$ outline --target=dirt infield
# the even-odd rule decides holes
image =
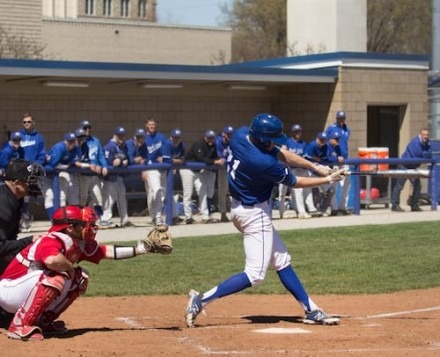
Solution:
[[[200,315],[197,321],[197,327],[193,329],[185,328],[183,317],[187,296],[126,297],[110,298],[80,298],[63,316],[70,330],[65,336],[48,338],[40,342],[24,342],[7,339],[5,330],[0,329],[0,346],[1,356],[76,356],[237,356],[320,356],[324,355],[375,356],[440,356],[440,288],[388,294],[352,296],[343,295],[327,296],[314,296],[315,300],[329,312],[342,316],[341,324],[337,326],[309,326],[301,323],[302,312],[296,302],[288,295],[237,295],[214,302],[207,309],[208,317]]]

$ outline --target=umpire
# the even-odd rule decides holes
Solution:
[[[29,236],[19,240],[17,238],[19,231],[19,224],[25,196],[36,195],[40,192],[38,184],[38,176],[44,175],[44,170],[40,165],[24,160],[16,160],[9,165],[6,171],[4,183],[0,183],[0,218],[0,274],[2,274],[9,262],[25,247],[38,238],[38,236]]]

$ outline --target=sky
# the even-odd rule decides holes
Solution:
[[[157,5],[156,8],[158,23],[187,25],[210,26],[219,27],[222,16],[220,9],[220,4],[227,3],[229,6],[234,0],[156,0]]]

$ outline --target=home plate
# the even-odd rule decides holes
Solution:
[[[301,334],[310,333],[312,332],[301,328],[265,328],[267,329],[255,330],[255,332],[259,333],[278,334]]]

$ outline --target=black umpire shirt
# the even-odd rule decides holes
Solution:
[[[1,275],[9,263],[15,256],[18,253],[27,246],[32,243],[32,236],[17,240],[17,236],[19,232],[19,225],[23,203],[23,199],[18,200],[6,184],[0,182],[0,273]]]

